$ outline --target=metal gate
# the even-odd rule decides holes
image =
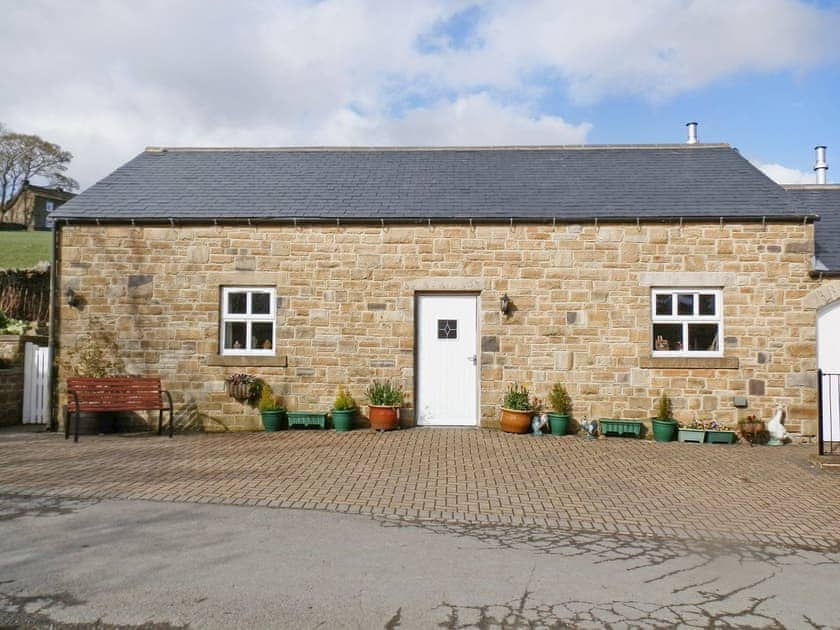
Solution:
[[[50,353],[48,347],[41,347],[27,341],[24,351],[24,384],[22,422],[34,424],[47,424],[50,419],[48,404],[50,385]]]
[[[824,455],[836,453],[840,454],[840,373],[829,373],[818,370],[819,428],[818,434],[819,446],[819,454]]]

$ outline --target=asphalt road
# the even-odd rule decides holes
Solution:
[[[0,496],[0,626],[99,628],[536,628],[569,625],[576,627],[840,627],[840,552],[713,543],[699,539],[686,541],[514,527],[447,524],[296,510],[130,501],[100,501]]]

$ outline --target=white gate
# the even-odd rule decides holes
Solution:
[[[49,422],[50,417],[48,405],[50,382],[50,355],[48,347],[40,347],[28,341],[25,345],[24,358],[24,386],[22,423],[45,424]]]

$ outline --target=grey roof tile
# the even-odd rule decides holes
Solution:
[[[786,191],[792,198],[797,209],[810,213],[817,214],[821,217],[815,224],[815,269],[826,271],[840,271],[840,185],[826,185],[824,186],[787,186]]]
[[[184,149],[146,150],[52,214],[57,219],[167,220],[258,219],[378,219],[401,220],[452,219],[556,219],[562,221],[585,219],[780,217],[795,215],[788,194],[727,145],[649,145],[638,146],[340,149]]]

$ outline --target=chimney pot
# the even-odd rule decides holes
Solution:
[[[816,173],[816,183],[819,185],[824,185],[827,183],[826,172],[828,169],[826,158],[826,146],[815,146],[816,158],[814,169]]]
[[[687,139],[686,144],[698,144],[697,133],[698,122],[688,122],[686,124],[688,136]]]

